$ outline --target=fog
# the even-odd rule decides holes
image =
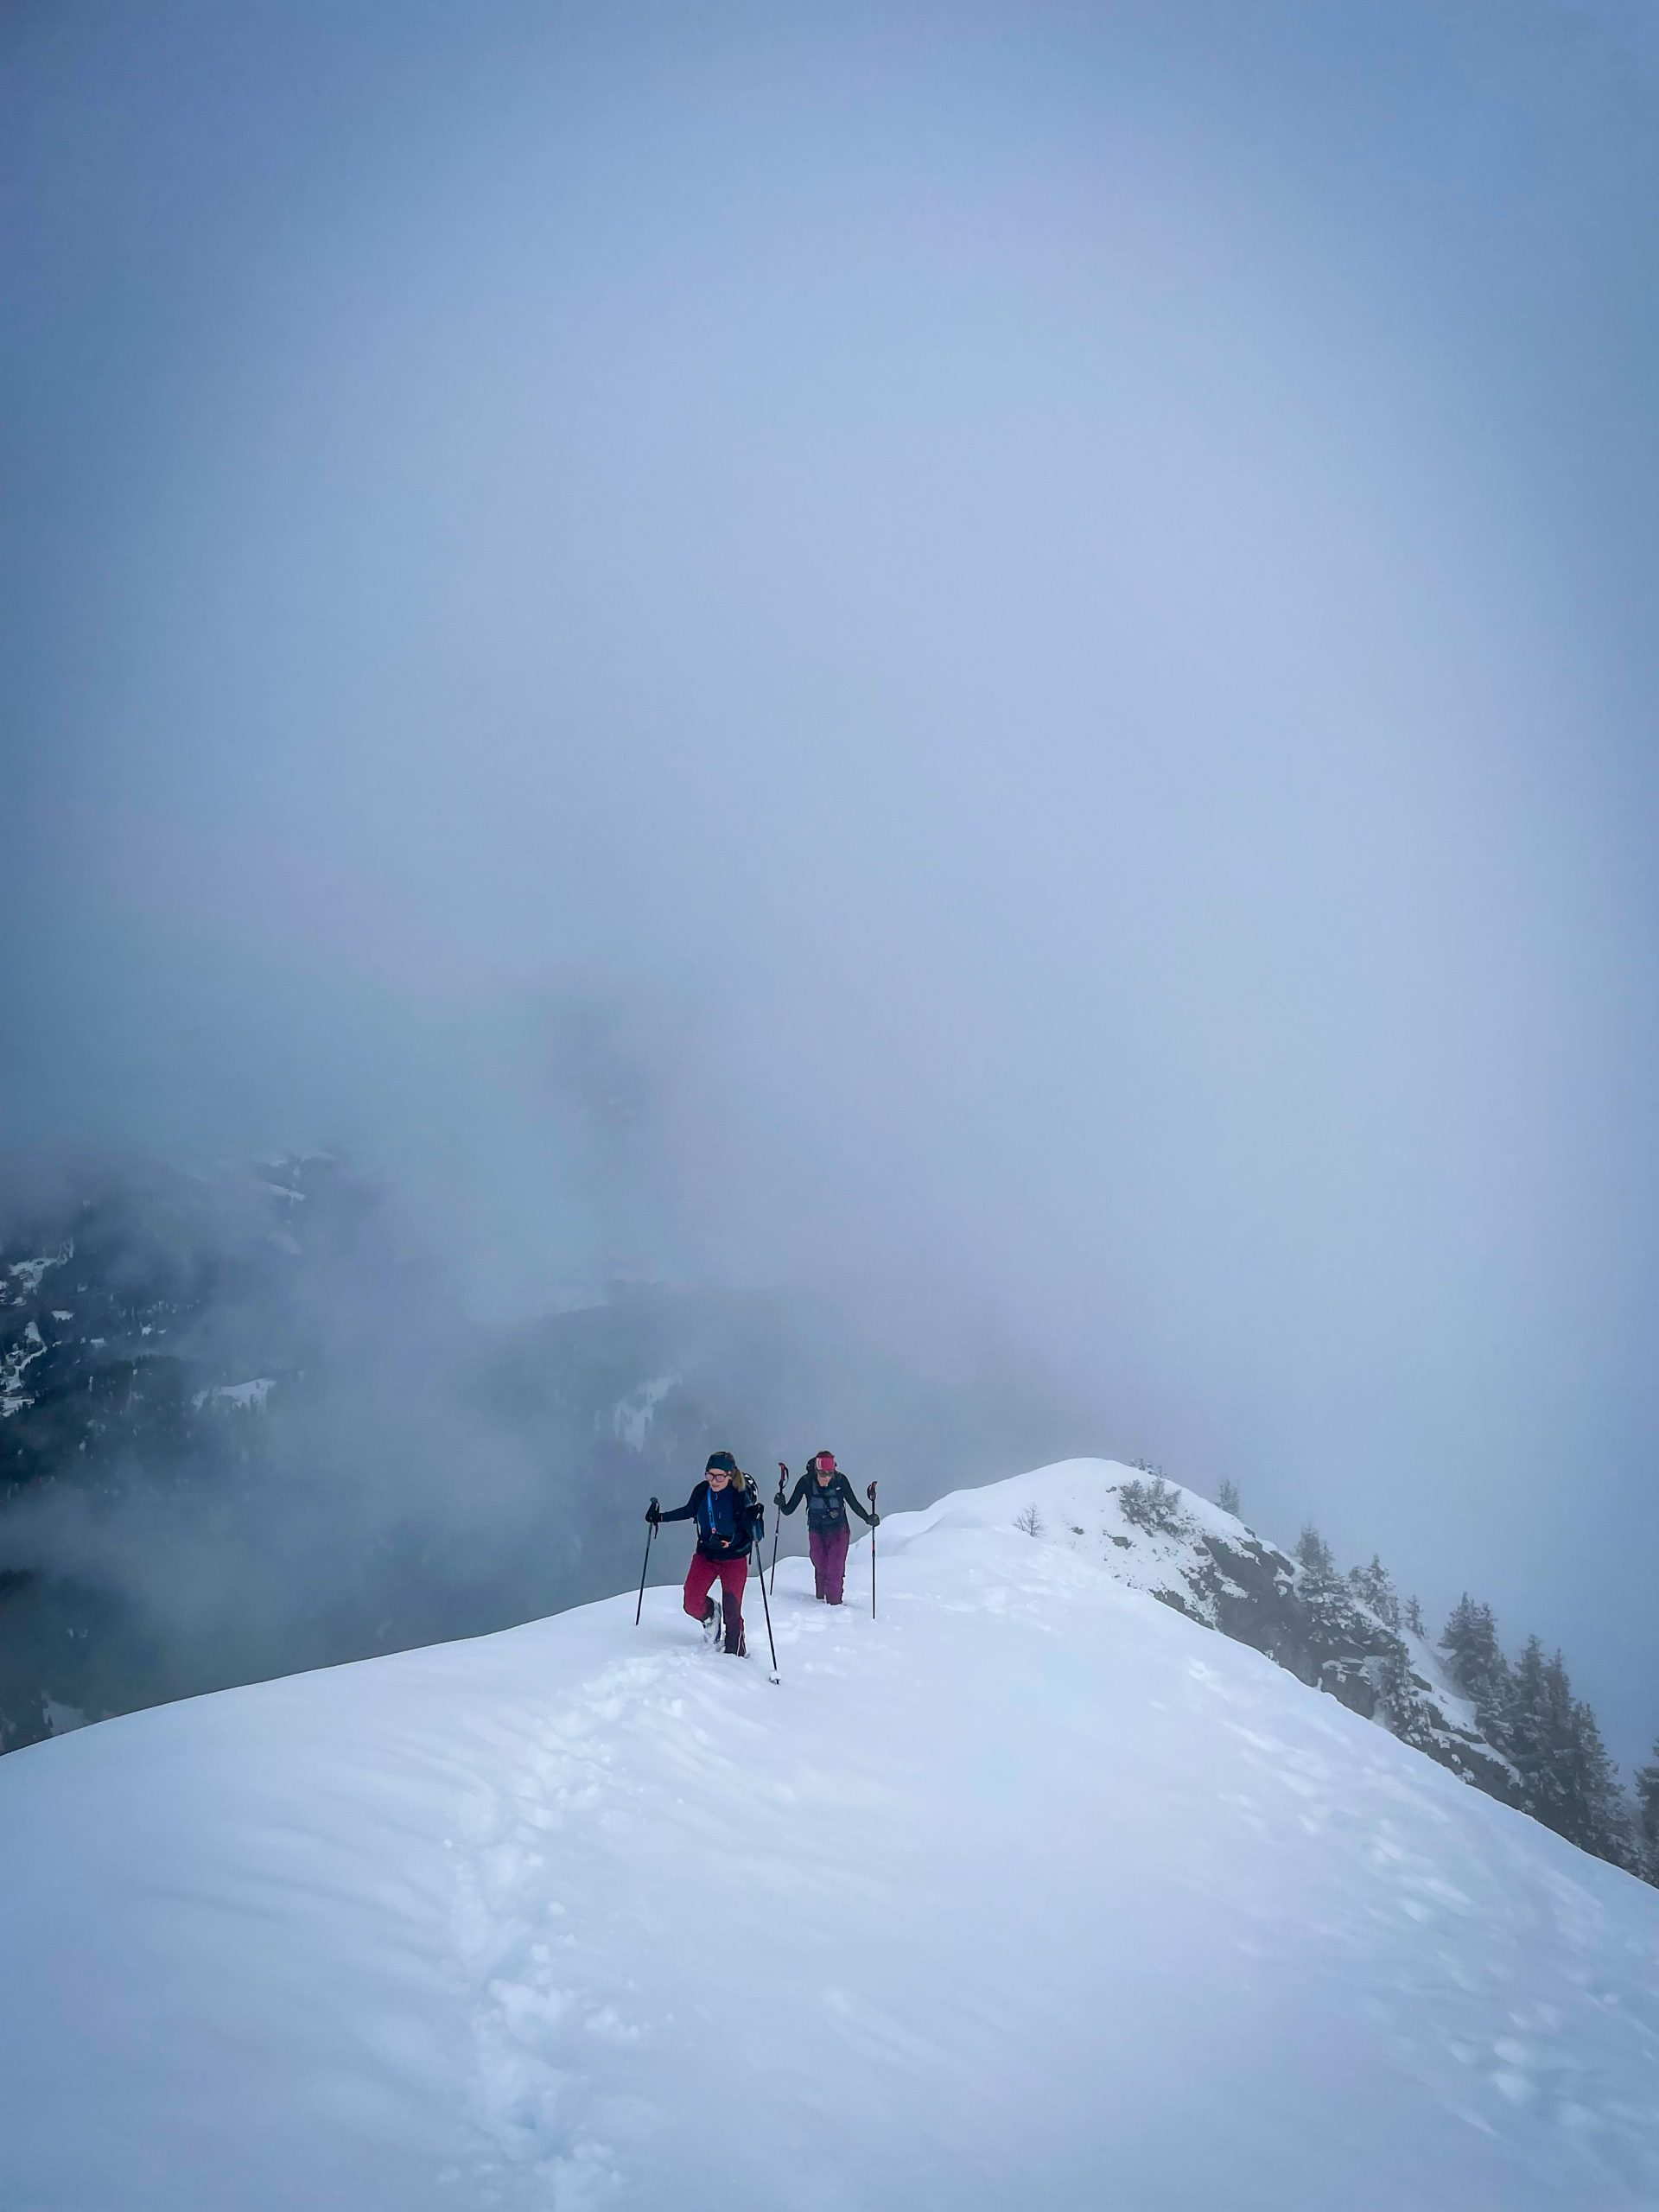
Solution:
[[[1287,1539],[1312,1515],[1345,1559],[1377,1549],[1433,1611],[1473,1587],[1510,1635],[1558,1640],[1626,1759],[1655,1727],[1655,1261],[1653,890],[1659,53],[1646,10],[1584,4],[712,9],[175,4],[10,10],[5,34],[5,810],[9,933],[0,1138],[125,1147],[185,1162],[322,1142],[385,1174],[489,1318],[530,1316],[616,1275],[750,1292],[810,1281],[911,1332],[920,1361],[984,1330],[1050,1370],[1084,1449],[1144,1453]]]

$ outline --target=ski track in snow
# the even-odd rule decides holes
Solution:
[[[4,1882],[24,1955],[0,2063],[22,2115],[48,2098],[48,2124],[0,2136],[0,2200],[18,2212],[276,2212],[299,2204],[358,2212],[656,2212],[1118,2207],[1151,2212],[1651,2212],[1659,2203],[1659,1895],[1582,1856],[1275,1668],[1010,1522],[1034,1484],[1055,1526],[1074,1491],[1121,1471],[1077,1462],[882,1522],[880,1619],[869,1619],[867,1543],[854,1549],[845,1609],[815,1605],[804,1561],[783,1562],[772,1607],[783,1685],[766,1681],[764,1617],[751,1579],[747,1664],[704,1648],[671,1587],[650,1591],[636,1631],[631,1595],[501,1636],[217,1697],[89,1730],[3,1763],[22,1810],[64,1785],[57,1826],[128,1788],[145,1791],[138,1837],[78,1834],[62,1873],[95,1883],[86,1958],[116,2015],[145,2023],[89,2083],[76,2012],[43,1995],[65,1967],[26,1821]]]

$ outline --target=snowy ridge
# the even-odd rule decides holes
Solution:
[[[855,1548],[845,1610],[814,1605],[801,1561],[782,1564],[773,1609],[782,1676],[705,1651],[669,1587],[616,1598],[507,1633],[165,1707],[18,1752],[0,1764],[0,1938],[10,1999],[0,2017],[0,2201],[20,2212],[266,2212],[337,2205],[354,2212],[899,2208],[1124,2207],[1127,2212],[1649,2212],[1659,2197],[1659,1895],[1454,1779],[1359,1717],[1063,1543],[1035,1541],[1012,1524],[1025,1504],[1070,1529],[1120,1470],[1075,1462],[882,1522],[879,1620],[868,1617],[868,1543]]]

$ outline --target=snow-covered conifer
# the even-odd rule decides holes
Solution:
[[[1510,1738],[1511,1752],[1522,1777],[1522,1808],[1560,1834],[1573,1833],[1576,1752],[1573,1695],[1560,1652],[1546,1661],[1539,1638],[1529,1637],[1515,1670]]]
[[[1640,1870],[1647,1880],[1659,1885],[1659,1740],[1653,1745],[1654,1763],[1637,1770],[1635,1776],[1637,1840],[1641,1857]]]
[[[1636,1870],[1639,1860],[1634,1822],[1619,1780],[1616,1764],[1606,1751],[1593,1711],[1587,1702],[1574,1701],[1571,1716],[1572,1750],[1569,1770],[1569,1837],[1584,1849],[1611,1863]]]
[[[1397,1629],[1400,1624],[1399,1602],[1390,1577],[1377,1554],[1374,1554],[1369,1566],[1351,1570],[1350,1579],[1357,1594],[1387,1626]]]
[[[1452,1680],[1474,1705],[1481,1730],[1494,1744],[1504,1744],[1516,1693],[1509,1662],[1501,1647],[1491,1608],[1473,1600],[1465,1591],[1453,1610],[1440,1640]]]
[[[1294,1555],[1310,1580],[1318,1584],[1329,1585],[1337,1581],[1337,1570],[1330,1548],[1312,1522],[1304,1525],[1297,1541]]]

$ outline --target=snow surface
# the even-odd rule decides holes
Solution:
[[[1141,2212],[1649,2212],[1659,2201],[1659,1894],[1565,1845],[1271,1664],[1103,1572],[1096,1560],[1012,1525],[1025,1504],[1067,1528],[1126,1470],[1076,1461],[882,1522],[879,1620],[870,1620],[868,1540],[854,1550],[846,1609],[814,1605],[803,1561],[783,1562],[773,1609],[783,1681],[705,1649],[671,1587],[619,1598],[501,1635],[216,1695],[91,1727],[0,1760],[0,2204],[20,2212],[396,2212],[661,2208],[753,2212],[1111,2206]],[[751,1649],[766,1638],[752,1585]]]
[[[682,1379],[677,1370],[655,1377],[620,1400],[613,1411],[613,1427],[614,1435],[637,1452],[642,1451],[657,1406]]]
[[[22,1387],[22,1379],[28,1368],[42,1356],[47,1347],[36,1322],[31,1318],[26,1324],[20,1340],[0,1360],[0,1419],[8,1418],[35,1402]]]
[[[67,1241],[55,1254],[40,1255],[31,1260],[10,1263],[5,1270],[8,1278],[25,1294],[31,1294],[37,1293],[43,1276],[50,1268],[64,1265],[74,1255],[73,1241]]]

